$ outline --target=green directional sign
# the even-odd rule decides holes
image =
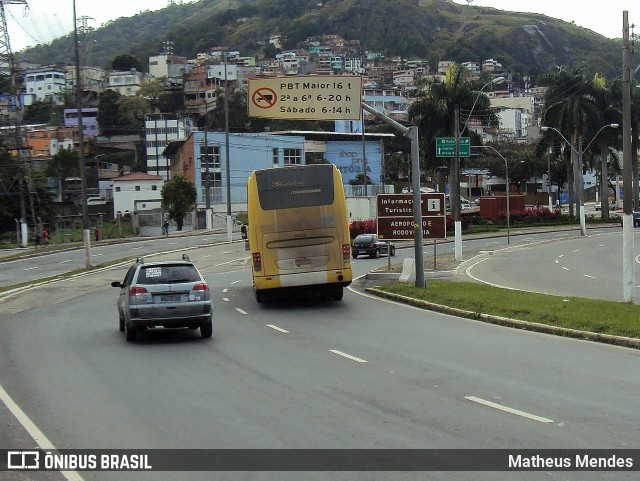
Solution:
[[[436,157],[455,157],[455,137],[444,137],[442,138],[436,138]],[[470,137],[461,137],[459,140],[459,152],[461,157],[470,157]]]

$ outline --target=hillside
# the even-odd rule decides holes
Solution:
[[[610,77],[619,76],[621,71],[620,42],[606,38],[592,31],[544,15],[507,12],[490,8],[454,4],[449,0],[331,0],[320,3],[316,0],[202,0],[195,3],[176,5],[154,12],[145,12],[129,18],[121,18],[89,33],[88,63],[108,68],[112,58],[121,53],[130,53],[144,60],[160,51],[164,40],[174,41],[174,53],[191,57],[214,46],[225,45],[246,55],[256,54],[272,34],[286,35],[285,48],[294,48],[310,35],[338,34],[349,40],[359,39],[363,50],[381,51],[388,55],[426,58],[436,65],[438,60],[475,61],[493,58],[517,72],[534,76],[547,71],[553,65],[584,66],[588,73],[600,72]],[[72,39],[68,36],[17,54],[16,58],[44,64],[72,62]]]

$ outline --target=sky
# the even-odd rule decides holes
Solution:
[[[622,12],[626,9],[629,13],[629,23],[639,25],[635,32],[640,34],[640,2],[636,0],[609,0],[605,2],[592,0],[473,0],[471,5],[496,8],[504,10],[540,13],[567,21],[573,21],[578,25],[595,31],[609,38],[622,37]],[[26,13],[24,5],[4,3],[11,48],[15,53],[30,45],[46,42],[71,32],[73,28],[73,0],[26,0],[29,7]],[[90,17],[89,26],[97,28],[106,22],[121,17],[129,17],[146,10],[155,10],[166,7],[169,0],[76,0],[76,9],[78,18],[85,16]],[[456,3],[466,6],[467,0],[452,0]],[[195,0],[183,0],[184,4]]]

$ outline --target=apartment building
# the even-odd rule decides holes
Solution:
[[[126,96],[131,96],[135,95],[142,85],[149,81],[149,75],[143,72],[140,72],[135,69],[131,69],[130,71],[113,71],[108,74],[108,88]]]
[[[168,180],[170,176],[170,164],[164,152],[167,145],[172,141],[183,140],[188,137],[192,129],[192,127],[190,119],[173,114],[154,114],[145,116],[144,127],[147,164],[147,172],[161,177]]]
[[[30,69],[25,72],[25,88],[26,94],[24,98],[26,105],[31,105],[37,101],[43,101],[52,102],[57,105],[61,105],[64,103],[63,98],[63,94],[66,88],[66,74],[65,70],[54,67],[44,67],[40,68]]]

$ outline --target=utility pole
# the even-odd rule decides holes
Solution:
[[[631,144],[631,92],[630,51],[629,30],[628,11],[623,11],[623,67],[622,86],[623,108],[623,182],[624,196],[623,205],[624,209],[623,216],[623,293],[625,302],[635,304],[636,298],[635,266],[633,220],[633,189]]]
[[[85,268],[91,267],[91,256],[90,237],[89,222],[87,208],[87,192],[86,169],[84,153],[84,138],[82,118],[82,82],[80,74],[80,63],[76,9],[76,2],[73,0],[74,34],[76,86],[76,95],[79,143],[79,163],[81,183],[81,198],[82,214],[83,240],[85,255]]]
[[[205,118],[204,133],[204,148],[205,170],[205,223],[206,229],[212,229],[211,209],[210,186],[209,162],[208,149],[208,137],[207,135],[208,131]],[[201,159],[201,169],[202,167],[202,157]]]
[[[453,175],[450,175],[450,193],[449,197],[451,213],[454,219],[455,237],[455,259],[458,261],[462,260],[461,222],[460,215],[460,140],[460,115],[459,106],[455,106],[455,129],[454,133],[455,151]]]
[[[230,174],[230,162],[229,155],[230,151],[229,144],[229,115],[228,92],[227,54],[228,53],[224,52],[224,100],[225,122],[225,146],[226,168],[226,193],[227,215],[227,230],[228,242],[232,243],[232,214],[231,207]]]

